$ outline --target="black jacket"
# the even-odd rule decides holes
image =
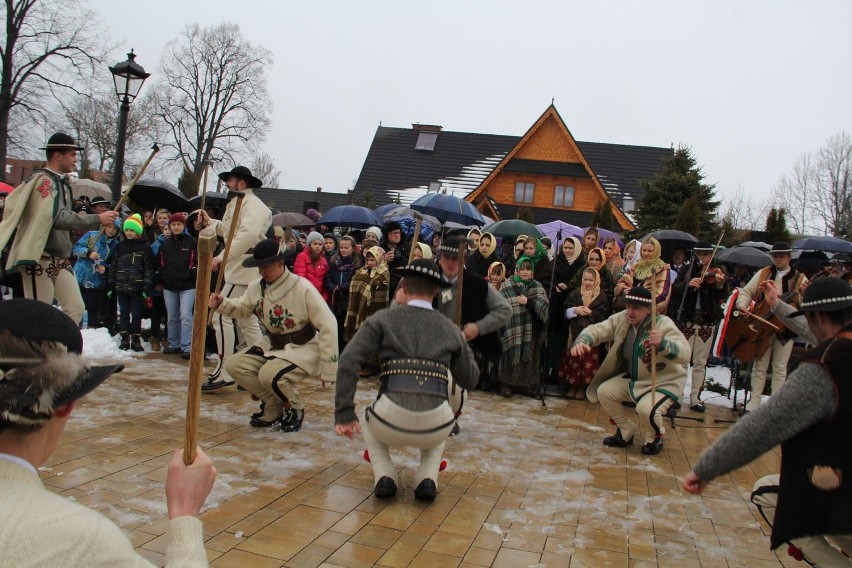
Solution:
[[[152,286],[154,271],[154,260],[150,246],[144,236],[131,240],[126,239],[120,242],[113,253],[108,272],[108,290],[113,290],[117,293],[135,295],[150,294]]]
[[[178,235],[174,235],[163,241],[159,249],[156,260],[158,275],[158,280],[166,290],[181,291],[195,288],[197,269],[197,242],[195,238],[185,232]]]
[[[705,266],[696,261],[682,266],[672,287],[672,293],[668,312],[679,324],[688,321],[696,323],[712,324],[719,321],[722,317],[721,303],[728,297],[729,290],[727,280],[718,285],[715,280],[708,282],[703,282],[698,289],[688,287],[689,279],[700,277]],[[696,311],[696,297],[700,297],[700,310]],[[683,300],[683,314],[678,313]],[[685,292],[686,298],[682,298]]]

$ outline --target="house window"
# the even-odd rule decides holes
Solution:
[[[435,145],[437,140],[438,134],[437,132],[429,132],[423,131],[419,133],[415,148],[415,150],[430,151],[434,151]]]
[[[554,206],[565,207],[573,207],[574,201],[574,187],[570,186],[555,186],[554,199]]]
[[[514,201],[518,203],[533,203],[534,197],[535,185],[532,183],[516,182],[515,193],[515,197]]]

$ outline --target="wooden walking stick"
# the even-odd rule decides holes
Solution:
[[[458,243],[459,249],[459,261],[457,277],[456,300],[456,308],[455,321],[459,328],[463,330],[462,317],[462,304],[463,282],[463,277],[465,257],[469,241],[466,239],[459,239]],[[455,395],[456,389],[456,385],[454,380],[451,381],[451,394]]]
[[[422,220],[423,219],[421,213],[415,212],[414,214],[416,221],[414,233],[412,242],[410,248],[408,260],[409,265],[414,259],[414,255],[415,247],[417,247]]]
[[[228,261],[232,242],[235,234],[238,230],[242,202],[245,195],[239,192],[236,196],[237,201],[235,206],[233,218],[231,219],[230,230],[223,255],[223,259],[220,265],[215,287],[214,293],[220,294],[223,282],[226,265]],[[208,319],[208,324],[212,324],[212,320],[213,312],[210,312]]]
[[[198,426],[200,410],[200,401],[203,367],[205,356],[205,344],[203,340],[206,334],[208,313],[209,292],[213,254],[216,246],[216,239],[215,235],[198,236],[198,259],[192,337],[196,340],[192,341],[188,384],[183,453],[183,461],[186,466],[192,464],[195,458],[198,439]]]
[[[205,167],[203,175],[202,196],[200,204],[200,209],[205,209],[208,178],[208,174],[210,165],[210,161],[205,161]]]
[[[657,323],[656,283],[656,269],[652,269],[651,274],[651,314],[650,331],[656,331]],[[656,364],[657,348],[653,344],[651,347],[651,391],[652,409],[656,407],[656,388],[657,368]]]

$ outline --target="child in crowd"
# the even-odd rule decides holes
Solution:
[[[512,316],[502,335],[502,353],[499,372],[500,386],[499,394],[504,397],[510,397],[514,390],[532,395],[537,392],[539,385],[541,344],[544,337],[543,331],[548,320],[549,306],[546,291],[540,283],[533,279],[533,261],[525,255],[518,260],[514,276],[504,282],[500,289],[500,293],[512,306]]]
[[[344,325],[344,340],[348,341],[360,327],[364,320],[371,315],[389,306],[390,300],[389,292],[390,280],[389,270],[384,260],[384,250],[380,247],[374,246],[364,252],[365,263],[364,267],[356,271],[350,283],[350,291],[349,304]]]
[[[530,236],[525,239],[523,247],[523,254],[531,260],[533,267],[533,279],[540,283],[545,290],[549,292],[553,269],[552,262],[549,257],[547,250],[535,236]]]
[[[307,246],[302,252],[297,255],[294,266],[294,273],[309,280],[320,293],[325,301],[329,302],[329,296],[324,285],[325,278],[329,270],[329,266],[328,262],[323,254],[324,244],[324,239],[320,233],[313,231],[308,236],[306,240]]]
[[[112,254],[119,243],[118,233],[121,227],[121,221],[117,220],[114,224],[105,227],[102,234],[97,230],[87,232],[76,242],[72,250],[72,254],[77,260],[74,265],[74,271],[87,312],[87,328],[92,329],[101,327],[110,323],[101,319],[107,314],[105,308],[110,300],[106,297],[107,279],[106,273]]]
[[[420,258],[421,259],[433,260],[433,253],[431,247],[423,243],[418,242],[414,248],[414,253],[413,258],[416,259]]]
[[[329,232],[324,234],[324,247],[323,254],[326,260],[329,264],[331,260],[337,253],[339,240],[337,236],[333,232]]]
[[[168,316],[161,284],[155,281],[155,285],[151,290],[143,308],[143,317],[150,317],[150,326],[148,339],[152,351],[161,351],[161,337],[168,337],[169,333],[167,325]],[[152,253],[156,258],[159,248],[163,242],[170,237],[169,220],[172,214],[165,208],[157,210],[155,217],[155,226],[156,236],[150,243]],[[165,348],[173,347],[166,342]],[[164,330],[161,335],[161,326]]]
[[[186,231],[186,221],[183,213],[175,213],[169,217],[169,228],[170,236],[161,243],[156,257],[157,273],[157,281],[162,285],[164,300],[168,316],[168,347],[163,351],[167,354],[181,353],[184,359],[190,359],[190,354],[197,269],[197,240]]]
[[[488,273],[488,279],[491,285],[498,291],[499,291],[506,279],[504,264],[500,261],[496,261],[489,266]]]
[[[349,305],[350,291],[350,285],[356,271],[362,267],[361,255],[356,254],[356,242],[352,237],[347,235],[340,238],[337,251],[329,263],[329,270],[325,278],[325,289],[330,298],[329,303],[338,323],[338,337],[339,351],[342,351],[345,344],[344,337],[344,325]]]
[[[573,342],[587,326],[605,320],[610,314],[610,300],[601,289],[601,280],[599,272],[591,267],[583,271],[581,288],[573,291],[569,296],[565,304],[565,317],[569,320],[571,333],[566,345],[558,375],[560,379],[566,380],[569,386],[568,397],[582,401],[585,397],[585,389],[596,373],[600,365],[600,346],[594,347],[587,353],[580,357],[572,357],[569,352]]]
[[[116,295],[120,312],[120,329],[121,339],[120,348],[124,350],[131,349],[137,352],[144,351],[141,341],[141,318],[143,302],[150,294],[154,271],[154,263],[151,249],[147,241],[143,237],[143,221],[137,213],[124,220],[123,229],[125,238],[114,250],[108,271],[108,295]]]

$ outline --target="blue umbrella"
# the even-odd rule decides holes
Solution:
[[[473,224],[481,226],[487,222],[477,209],[470,203],[456,196],[440,193],[430,193],[415,200],[410,206],[411,208],[434,217],[443,223],[449,221],[468,225]]]
[[[826,236],[820,236],[816,237],[809,237],[798,240],[792,246],[793,249],[813,250],[819,250],[827,252],[843,253],[852,254],[852,242],[847,241],[836,237]]]
[[[385,214],[391,210],[400,207],[404,207],[406,206],[396,203],[392,203],[384,205],[378,207],[373,210],[377,218],[380,219],[384,218]]]
[[[316,225],[326,225],[330,227],[335,227],[340,226],[354,228],[367,228],[371,226],[381,226],[381,222],[376,217],[372,210],[362,206],[352,205],[344,205],[331,208],[317,221]]]

